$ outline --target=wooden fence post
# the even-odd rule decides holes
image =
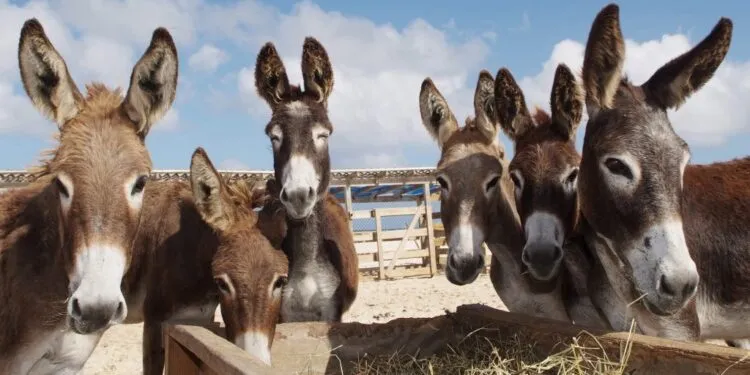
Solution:
[[[430,187],[430,182],[424,184],[424,199],[427,228],[427,236],[428,250],[430,265],[430,275],[434,277],[437,272],[437,260],[434,229],[432,215]]]

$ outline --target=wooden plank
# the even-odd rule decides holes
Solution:
[[[424,206],[420,205],[416,207],[404,207],[382,208],[376,208],[372,211],[379,210],[382,217],[395,216],[406,216],[413,215],[419,213],[424,210]]]
[[[619,358],[623,344],[630,340],[632,345],[628,363],[628,373],[657,373],[662,375],[681,374],[746,374],[750,372],[750,352],[741,349],[697,342],[679,341],[625,332],[609,332],[604,330],[572,325],[565,322],[496,310],[480,305],[466,305],[458,307],[456,314],[461,317],[461,321],[478,330],[494,330],[493,335],[505,335],[509,337],[520,332],[532,335],[535,347],[550,352],[559,347],[559,337],[579,337],[579,342],[583,345],[602,347],[610,358]],[[596,336],[595,340],[589,335],[578,335],[584,330]]]
[[[397,266],[403,267],[412,266],[423,266],[424,262],[423,258],[403,258],[397,262]],[[375,261],[371,261],[367,262],[363,262],[359,269],[362,270],[371,270],[379,267],[379,262]]]
[[[429,189],[430,183],[424,184],[425,188],[425,215],[427,219],[427,229],[426,227],[427,235],[428,249],[430,252],[429,260],[430,268],[430,273],[432,277],[437,273],[437,262],[435,248],[435,241],[434,228],[433,224],[431,203],[430,198]]]
[[[398,247],[393,254],[391,261],[389,265],[386,274],[386,278],[393,269],[395,263],[399,258],[400,253],[402,252],[405,246],[406,242],[410,236],[416,225],[418,221],[421,216],[418,212],[413,217],[408,227],[407,227],[405,235],[402,237]]]
[[[272,374],[272,368],[262,363],[235,345],[204,327],[184,325],[167,325],[165,330],[169,338],[168,342],[173,342],[178,344],[193,356],[193,363],[198,362],[199,373],[206,374],[238,375],[253,374]],[[178,350],[172,345],[172,349],[175,354],[173,361],[185,361],[185,357],[180,355]],[[168,374],[182,375],[182,372],[168,372]],[[180,370],[179,366],[175,371]]]
[[[499,337],[519,337],[531,340],[527,343],[534,346],[534,351],[544,355],[558,352],[563,349],[560,343],[570,343],[574,337],[579,337],[579,344],[594,348],[603,347],[611,360],[620,359],[620,350],[629,339],[632,344],[626,374],[648,374],[671,375],[694,374],[718,374],[729,375],[750,373],[750,352],[744,350],[703,343],[674,341],[634,334],[629,338],[627,333],[614,333],[526,315],[511,313],[481,305],[465,305],[458,307],[455,313],[429,318],[401,318],[378,324],[342,323],[328,324],[320,322],[302,323],[284,323],[278,325],[272,351],[273,358],[282,358],[274,368],[280,373],[353,373],[346,366],[366,355],[372,359],[378,357],[387,359],[398,353],[402,356],[413,356],[421,358],[444,351],[447,347],[457,344],[466,337],[466,332],[495,340]],[[600,344],[594,344],[592,339],[587,339],[584,330],[595,335]]]
[[[378,273],[378,277],[380,280],[384,280],[384,261],[383,256],[384,258],[383,249],[382,222],[379,211],[375,210],[376,232],[376,237],[378,253],[378,264],[379,262],[378,269],[379,269]]]
[[[373,217],[371,210],[357,210],[352,212],[351,216],[353,220],[356,219],[369,219]]]
[[[165,375],[199,375],[200,366],[199,365],[200,361],[185,348],[176,341],[170,337],[166,342],[165,363]]]

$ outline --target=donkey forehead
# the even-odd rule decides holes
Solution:
[[[523,145],[518,146],[508,169],[522,171],[525,179],[542,179],[546,177],[556,178],[558,174],[566,171],[580,163],[580,156],[571,142],[553,141],[548,141],[537,144]]]
[[[669,120],[665,110],[652,107],[644,103],[640,103],[622,108],[614,108],[603,113],[593,121],[589,121],[590,129],[587,128],[587,140],[584,145],[593,145],[594,150],[599,154],[610,153],[629,153],[636,157],[642,156],[651,159],[666,156],[673,158],[681,159],[689,150],[686,142],[676,134]]]
[[[282,131],[285,136],[292,136],[296,134],[305,134],[317,128],[321,128],[332,132],[332,125],[329,120],[326,109],[322,104],[306,100],[296,100],[283,103],[274,108],[271,120],[266,128],[266,132],[270,133],[274,131]]]
[[[128,176],[134,173],[143,173],[151,170],[151,161],[150,156],[144,144],[131,128],[125,126],[108,124],[99,124],[98,129],[93,128],[64,130],[61,136],[61,144],[57,151],[53,164],[54,169],[65,170],[75,175],[101,174],[110,178],[117,176]]]
[[[469,144],[464,147],[455,146],[452,152],[443,155],[439,163],[437,169],[438,173],[448,175],[454,184],[465,184],[475,187],[479,186],[475,181],[483,179],[488,175],[492,173],[497,174],[502,174],[504,170],[503,161],[491,153],[480,150],[472,149]]]

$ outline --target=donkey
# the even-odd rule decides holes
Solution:
[[[220,304],[228,339],[265,363],[270,364],[270,349],[281,305],[281,291],[287,280],[287,258],[281,251],[275,250],[256,226],[258,217],[252,208],[254,197],[252,192],[244,182],[226,183],[213,166],[204,150],[200,147],[193,153],[190,169],[190,184],[180,181],[152,181],[146,193],[141,228],[135,247],[137,253],[122,285],[130,310],[126,323],[144,323],[143,366],[145,374],[161,374],[164,366],[162,323],[186,320],[212,322],[216,308]]]
[[[290,84],[282,61],[274,45],[270,41],[262,47],[258,55],[255,71],[256,89],[272,110],[272,117],[264,130],[272,142],[275,179],[278,183],[278,196],[287,218],[287,228],[282,247],[289,259],[290,270],[289,281],[283,292],[281,318],[282,322],[307,321],[339,322],[343,313],[347,311],[356,297],[358,284],[358,260],[355,250],[346,212],[328,192],[330,180],[330,159],[327,140],[334,129],[327,115],[327,100],[333,89],[333,68],[324,47],[314,38],[308,37],[304,40],[301,65],[305,90]]]
[[[559,64],[555,73],[550,100],[551,114],[537,108],[533,116],[528,110],[523,92],[508,69],[503,68],[498,71],[495,80],[494,98],[500,126],[504,132],[514,143],[514,155],[509,165],[509,173],[514,186],[515,203],[525,235],[525,243],[521,252],[521,261],[533,279],[543,282],[561,282],[560,297],[572,322],[585,324],[589,326],[604,327],[608,325],[591,301],[586,285],[593,262],[579,246],[579,237],[575,231],[578,219],[577,181],[580,161],[580,156],[575,146],[576,132],[581,121],[583,110],[583,94],[575,76],[565,64]],[[516,273],[514,277],[522,277]]]
[[[670,108],[676,108],[710,79],[728,53],[732,32],[732,21],[722,17],[707,37],[690,50],[662,66],[643,85],[637,86],[622,76],[624,45],[617,4],[609,4],[595,18],[588,38],[582,72],[589,118],[584,141],[578,187],[584,237],[589,248],[606,272],[606,277],[589,284],[616,291],[595,303],[606,308],[611,321],[633,316],[645,334],[685,340],[710,339],[742,339],[750,337],[750,329],[745,318],[750,310],[750,238],[745,226],[750,219],[750,158],[704,165],[688,165],[690,154],[687,144],[675,133],[666,112]]]
[[[463,127],[459,128],[456,119],[447,102],[429,77],[424,80],[421,87],[419,99],[422,122],[429,134],[436,140],[441,151],[441,157],[437,164],[436,179],[441,189],[441,214],[449,247],[446,268],[446,275],[449,281],[457,286],[472,283],[484,268],[484,252],[482,244],[486,242],[493,255],[490,267],[490,277],[495,289],[509,310],[562,320],[569,320],[560,293],[559,282],[539,282],[528,276],[521,261],[524,242],[523,232],[513,196],[514,186],[508,171],[508,163],[498,137],[499,129],[495,107],[494,87],[496,82],[489,72],[482,70],[479,75],[474,98],[475,116],[467,118]]]
[[[24,89],[36,108],[59,126],[59,145],[40,166],[31,171],[34,180],[28,186],[0,195],[0,347],[0,374],[71,374],[79,372],[108,326],[122,322],[129,313],[120,286],[123,275],[133,260],[132,246],[139,228],[144,190],[152,165],[144,140],[151,127],[164,116],[174,101],[178,71],[177,52],[171,36],[164,28],[157,28],[153,33],[150,45],[133,69],[127,94],[123,97],[119,89],[111,90],[98,83],[87,85],[87,96],[82,95],[69,74],[66,63],[48,39],[42,26],[36,19],[28,19],[21,29],[18,53],[19,66]]]

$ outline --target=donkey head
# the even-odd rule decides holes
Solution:
[[[684,234],[681,213],[681,196],[684,170],[690,159],[689,147],[675,132],[667,115],[667,109],[676,108],[710,79],[727,54],[732,34],[732,21],[723,17],[707,37],[692,49],[662,66],[642,85],[636,86],[622,76],[625,48],[619,20],[619,7],[613,3],[602,9],[594,20],[587,43],[583,68],[583,79],[589,118],[585,135],[578,188],[581,211],[591,228],[608,249],[599,253],[610,277],[617,275],[620,290],[629,289],[632,300],[642,296],[646,309],[656,314],[670,314],[676,312],[694,296],[699,280],[696,265],[689,254]]]
[[[304,40],[301,66],[303,75],[304,91],[298,86],[290,85],[283,63],[273,44],[269,42],[263,46],[257,58],[255,74],[257,92],[268,104],[272,111],[271,119],[266,127],[266,134],[270,137],[273,150],[275,179],[280,182],[280,199],[284,206],[289,217],[298,220],[305,219],[312,213],[315,206],[328,191],[330,176],[330,160],[328,148],[328,138],[333,130],[327,111],[327,101],[333,89],[333,72],[331,63],[323,46],[315,38],[309,37]]]
[[[504,68],[498,71],[495,81],[495,102],[499,121],[503,130],[514,143],[515,152],[509,167],[510,175],[515,187],[516,205],[526,236],[521,259],[533,277],[543,281],[550,280],[557,275],[563,256],[563,246],[565,238],[575,227],[578,209],[577,204],[576,187],[580,157],[575,148],[575,134],[582,117],[583,105],[583,96],[574,76],[567,66],[560,64],[556,71],[550,99],[551,116],[541,110],[537,110],[533,117],[529,114],[522,91],[509,71]]]
[[[423,81],[419,99],[422,122],[429,133],[436,139],[441,151],[441,157],[438,163],[436,179],[441,188],[441,214],[449,246],[446,273],[448,279],[457,286],[473,282],[484,267],[484,251],[482,245],[492,233],[514,230],[520,232],[511,196],[512,184],[507,172],[507,163],[504,159],[504,152],[497,136],[499,131],[495,114],[493,93],[494,79],[488,71],[482,71],[479,76],[474,99],[475,117],[467,119],[465,126],[460,128],[446,101],[429,77]],[[499,217],[510,218],[510,225],[499,228],[493,227]]]
[[[271,361],[270,350],[280,309],[282,288],[286,284],[288,268],[287,257],[280,251],[275,249],[257,227],[257,215],[253,210],[253,192],[243,183],[226,184],[214,167],[203,149],[199,147],[193,154],[191,164],[191,186],[196,206],[202,218],[217,234],[219,245],[212,263],[212,272],[221,297],[221,312],[227,328],[227,339],[269,365]]]
[[[59,128],[59,145],[50,159],[37,172],[38,177],[50,179],[50,189],[59,195],[59,209],[70,293],[68,304],[69,323],[74,331],[81,333],[93,332],[125,318],[127,310],[120,286],[122,277],[130,262],[132,245],[140,220],[141,205],[145,186],[152,167],[150,157],[145,145],[145,138],[151,126],[164,116],[174,100],[178,73],[178,56],[172,37],[164,28],[158,28],[154,31],[150,45],[133,69],[129,88],[124,99],[119,90],[111,91],[100,84],[89,85],[87,95],[82,95],[68,72],[65,62],[46,36],[41,24],[35,18],[26,21],[21,31],[18,54],[21,77],[26,92],[36,108],[43,114],[56,122]]]

